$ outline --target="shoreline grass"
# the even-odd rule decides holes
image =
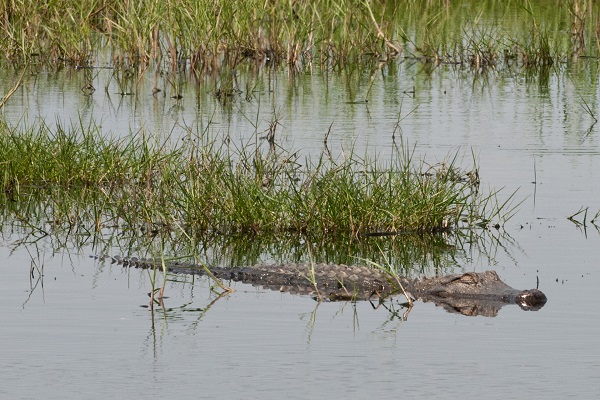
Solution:
[[[600,56],[599,5],[590,1],[577,0],[557,3],[537,2],[520,3],[497,1],[411,1],[331,0],[316,2],[251,0],[237,3],[221,0],[151,0],[142,2],[97,0],[57,0],[50,2],[15,0],[0,3],[0,48],[3,58],[13,63],[64,64],[76,66],[109,65],[144,70],[152,66],[174,70],[186,69],[196,74],[214,74],[224,68],[233,69],[245,62],[269,65],[284,63],[300,69],[311,64],[333,67],[376,59],[383,62],[401,57],[418,59],[433,64],[459,64],[476,71],[516,63],[528,68],[543,67],[568,60]]]
[[[459,168],[456,155],[447,162],[430,166],[421,161],[414,161],[406,145],[396,148],[390,160],[362,158],[351,152],[336,160],[322,154],[315,159],[302,159],[295,153],[278,148],[275,143],[238,148],[215,140],[191,138],[176,146],[150,138],[142,132],[120,140],[105,138],[96,126],[49,127],[44,124],[21,131],[1,123],[0,128],[0,159],[3,202],[21,202],[44,193],[49,199],[65,197],[63,192],[80,199],[78,207],[94,213],[95,225],[87,228],[92,232],[108,225],[125,225],[144,232],[185,230],[190,236],[217,235],[249,235],[299,233],[312,239],[341,234],[355,238],[363,234],[447,232],[463,228],[485,227],[502,222],[509,214],[508,205],[496,203],[495,194],[483,195],[479,194],[479,178],[476,166],[466,170]],[[62,204],[66,209],[52,220],[62,220],[72,215],[68,204]]]

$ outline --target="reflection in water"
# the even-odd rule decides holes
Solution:
[[[309,348],[315,333],[337,318],[343,318],[349,307],[351,311],[353,332],[359,330],[361,317],[371,314],[367,309],[377,314],[377,319],[381,321],[375,331],[388,335],[396,335],[402,323],[409,321],[409,314],[412,308],[403,298],[394,297],[373,301],[369,300],[370,307],[359,312],[356,302],[341,302],[337,308],[318,309],[326,303],[318,301],[311,303],[302,303],[313,310],[298,313],[294,318],[305,322],[305,331],[306,343]],[[188,329],[194,332],[201,330],[202,323],[211,310],[223,302],[227,303],[231,293],[216,293],[209,298],[199,301],[193,294],[194,285],[190,287],[190,299],[177,306],[168,305],[172,302],[169,298],[152,300],[149,306],[150,330],[147,337],[147,341],[152,343],[152,347],[156,359],[158,343],[169,330],[169,324],[174,323],[178,324],[182,321],[187,321]],[[465,297],[455,296],[451,294],[438,292],[426,294],[416,288],[414,292],[421,301],[434,304],[448,312],[465,316],[475,316],[496,317],[500,309],[508,304],[519,304],[523,309],[538,310],[542,308],[546,301],[545,296],[539,292],[542,297],[525,306],[514,299],[515,293],[511,301],[506,293],[500,293],[496,296],[485,294],[478,297],[474,294],[464,293]],[[457,280],[456,275],[434,278],[441,282],[453,282]],[[501,282],[501,286],[489,290],[513,290]],[[266,310],[272,307],[272,303],[265,301],[264,308]],[[240,291],[247,291],[246,285],[236,287]],[[473,278],[475,273],[463,274]],[[514,292],[523,293],[530,291]],[[204,283],[209,280],[205,278]]]
[[[79,195],[71,196],[70,191],[49,194],[43,193],[33,194],[17,203],[5,194],[0,196],[5,207],[5,216],[0,233],[7,241],[16,236],[14,247],[30,246],[43,238],[48,241],[53,252],[65,251],[77,253],[89,248],[95,254],[119,254],[147,257],[157,256],[194,258],[210,265],[235,266],[255,265],[261,262],[308,262],[346,264],[353,264],[366,259],[384,265],[394,265],[397,270],[408,274],[417,272],[421,273],[444,272],[460,266],[457,258],[474,258],[492,260],[498,250],[509,251],[501,248],[512,241],[505,233],[494,230],[461,230],[436,234],[403,234],[392,236],[378,236],[355,238],[342,235],[323,237],[317,241],[310,241],[302,234],[285,233],[258,235],[206,235],[202,237],[189,237],[185,232],[167,229],[157,232],[140,231],[125,224],[117,228],[118,220],[97,230],[97,194],[90,192],[83,202]]]
[[[150,347],[154,349],[155,358],[157,354],[158,343],[167,332],[171,323],[187,322],[188,329],[195,332],[199,330],[203,320],[213,307],[217,306],[220,301],[227,301],[226,297],[231,293],[220,293],[198,305],[198,299],[195,298],[176,307],[168,307],[170,299],[156,300],[142,307],[149,309],[150,327],[146,342],[153,343]],[[313,334],[320,329],[320,325],[337,318],[344,319],[349,308],[351,310],[352,322],[352,329],[357,332],[360,327],[361,312],[357,308],[357,302],[339,302],[339,307],[322,310],[319,316],[319,308],[325,303],[316,301],[309,306],[311,310],[297,314],[297,319],[306,323],[305,327],[306,343],[310,346]],[[390,332],[398,329],[398,323],[407,321],[410,310],[407,303],[400,302],[396,299],[388,299],[384,301],[370,302],[370,309],[379,314],[379,318],[384,318],[377,330]],[[269,305],[265,303],[265,309],[269,309]],[[189,315],[195,315],[190,320]],[[394,329],[389,326],[395,324]],[[366,309],[361,311],[365,314]]]

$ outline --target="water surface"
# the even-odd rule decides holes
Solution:
[[[457,255],[456,263],[466,271],[493,269],[511,286],[523,289],[538,286],[548,295],[548,304],[539,312],[524,312],[516,306],[505,306],[496,318],[470,317],[449,313],[431,304],[417,303],[405,322],[399,316],[403,311],[395,300],[399,315],[365,302],[355,304],[327,303],[239,284],[233,294],[215,301],[204,278],[191,284],[171,283],[167,288],[166,310],[147,308],[150,283],[146,272],[101,264],[88,257],[97,248],[57,249],[56,242],[44,240],[16,246],[22,234],[5,230],[0,248],[4,275],[0,285],[4,306],[4,319],[0,333],[0,373],[5,383],[0,389],[3,398],[95,398],[120,396],[130,398],[246,398],[369,397],[452,398],[564,398],[568,396],[590,398],[600,395],[600,333],[596,295],[600,280],[598,269],[600,231],[587,219],[585,228],[566,219],[583,207],[590,207],[590,217],[600,208],[598,179],[600,168],[599,132],[583,105],[585,101],[596,113],[599,91],[590,76],[597,75],[597,66],[568,67],[540,82],[528,80],[524,75],[499,71],[483,79],[443,65],[431,73],[421,64],[406,61],[380,71],[305,74],[292,79],[288,71],[259,75],[239,71],[240,95],[225,104],[216,99],[210,79],[196,84],[180,76],[181,100],[174,100],[166,78],[160,82],[162,93],[152,96],[153,77],[143,76],[139,85],[117,82],[109,68],[95,71],[92,79],[97,90],[90,96],[82,92],[86,71],[69,70],[31,76],[3,109],[4,117],[13,124],[27,124],[42,118],[49,124],[96,120],[107,134],[124,136],[143,128],[176,141],[191,129],[242,143],[259,141],[276,114],[278,118],[277,143],[308,155],[320,153],[329,127],[328,146],[338,156],[353,146],[357,153],[389,155],[391,146],[405,141],[415,148],[415,158],[435,164],[457,151],[467,165],[477,157],[483,188],[501,188],[505,198],[517,189],[518,212],[503,228],[503,236],[487,256],[466,251]],[[43,280],[36,269],[30,279],[32,261],[43,267]],[[120,95],[125,89],[135,95]]]

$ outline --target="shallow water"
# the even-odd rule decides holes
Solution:
[[[5,277],[0,285],[4,300],[4,320],[1,335],[4,382],[0,392],[5,398],[35,398],[41,395],[52,398],[97,398],[110,396],[143,397],[212,398],[216,396],[239,398],[262,396],[273,399],[284,393],[293,399],[320,396],[343,396],[352,398],[396,394],[419,398],[445,398],[449,396],[503,398],[526,394],[535,397],[564,398],[567,394],[585,398],[600,392],[598,380],[598,339],[597,305],[592,296],[599,282],[594,260],[581,254],[591,254],[598,244],[583,240],[578,231],[563,236],[540,224],[522,232],[530,246],[517,267],[509,257],[499,257],[499,273],[511,286],[534,287],[537,268],[541,286],[550,300],[540,312],[524,312],[516,306],[505,306],[496,318],[472,317],[450,314],[430,304],[417,303],[405,322],[391,311],[368,304],[317,303],[310,299],[237,284],[235,293],[213,303],[203,278],[194,285],[170,284],[167,290],[166,311],[146,309],[149,284],[145,271],[98,265],[88,257],[46,257],[43,282],[30,293],[29,268],[31,256],[21,249],[9,257],[3,247]],[[547,249],[562,248],[565,261]]]
[[[517,188],[518,212],[504,227],[506,232],[489,258],[467,252],[457,260],[465,270],[495,269],[510,286],[523,289],[538,286],[550,299],[540,312],[524,312],[516,306],[505,306],[496,318],[470,317],[447,313],[431,304],[417,303],[405,322],[383,308],[374,310],[368,302],[354,304],[326,303],[238,284],[236,292],[213,303],[206,281],[198,278],[194,284],[169,284],[165,310],[146,308],[150,284],[146,272],[97,263],[88,257],[95,249],[85,247],[74,254],[54,253],[48,241],[13,248],[20,235],[5,233],[0,249],[4,272],[0,287],[4,304],[0,343],[0,373],[6,383],[0,387],[1,398],[97,398],[111,396],[157,398],[274,398],[407,396],[411,398],[562,398],[569,396],[588,398],[600,396],[600,331],[596,296],[599,285],[600,233],[588,220],[600,207],[600,153],[598,129],[582,106],[583,100],[597,111],[600,91],[589,77],[598,73],[594,65],[586,69],[565,67],[561,74],[551,75],[546,83],[528,82],[520,75],[498,72],[484,82],[444,66],[428,75],[421,64],[403,63],[376,74],[369,91],[371,73],[303,75],[291,82],[286,72],[261,77],[240,73],[239,80],[243,93],[228,105],[215,100],[210,81],[196,87],[182,79],[183,100],[173,100],[166,78],[161,83],[164,95],[151,96],[152,78],[146,77],[134,96],[114,95],[121,90],[108,70],[98,70],[94,80],[97,91],[89,97],[81,93],[85,72],[71,70],[32,77],[2,110],[9,122],[45,118],[48,123],[95,119],[101,122],[103,132],[124,136],[142,127],[180,138],[186,127],[246,142],[264,134],[275,110],[280,119],[276,136],[283,147],[314,155],[322,149],[324,136],[333,122],[327,145],[338,155],[353,145],[358,153],[389,155],[395,124],[402,118],[394,140],[415,146],[415,157],[435,164],[457,150],[469,165],[472,151],[478,157],[483,188],[503,188],[505,198]],[[585,229],[566,219],[582,207],[591,207]],[[44,269],[43,283],[29,280],[32,256]],[[367,98],[367,103],[347,104]]]

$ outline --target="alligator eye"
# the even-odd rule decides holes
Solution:
[[[459,278],[461,282],[462,283],[470,285],[477,284],[478,282],[478,280],[477,275],[470,273],[466,273],[462,275]]]

